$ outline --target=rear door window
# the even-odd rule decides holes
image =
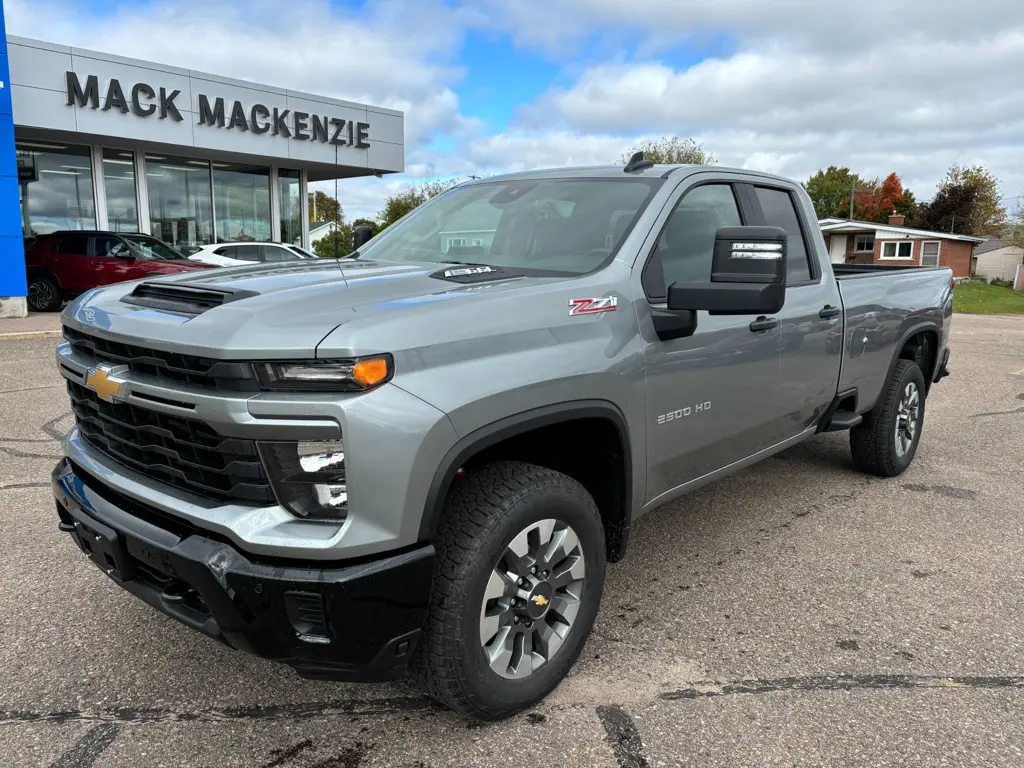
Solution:
[[[787,283],[807,282],[811,279],[811,273],[807,247],[792,196],[788,191],[757,186],[756,192],[766,225],[779,227],[785,230],[788,236]]]
[[[232,258],[252,262],[261,262],[263,259],[261,246],[257,245],[240,245],[232,248],[226,255]]]
[[[58,244],[56,249],[57,253],[71,255],[79,255],[84,256],[88,254],[88,238],[85,236],[71,236],[62,239]]]

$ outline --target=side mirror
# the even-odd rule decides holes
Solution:
[[[363,225],[355,228],[353,231],[353,246],[355,250],[359,249],[373,237],[373,231],[371,227]]]
[[[766,315],[778,312],[784,304],[787,260],[787,233],[779,227],[743,226],[720,228],[716,234],[710,283],[673,283],[668,289],[667,307],[671,311],[704,310],[717,315]]]

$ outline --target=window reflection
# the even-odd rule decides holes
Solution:
[[[146,174],[149,193],[151,232],[154,236],[174,246],[187,255],[196,251],[202,246],[213,242],[213,210],[210,177],[210,165],[208,161],[152,154],[146,154]]]
[[[300,174],[299,170],[280,169],[278,173],[281,210],[280,215],[281,241],[294,245],[301,245],[302,233],[302,217],[305,208],[300,193]]]
[[[109,230],[120,232],[139,232],[139,225],[137,210],[136,183],[134,161],[134,155],[132,151],[103,148],[103,180],[106,196]]]
[[[213,162],[214,197],[216,212],[216,242],[249,241],[271,241],[269,167],[254,166]]]
[[[62,230],[87,230],[96,228],[95,211],[92,184],[92,173],[89,147],[18,140],[16,144],[16,151],[22,218],[23,237],[30,237]]]

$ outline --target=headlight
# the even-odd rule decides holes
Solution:
[[[347,514],[347,487],[345,469],[345,458],[343,440],[315,442],[259,443],[260,452],[270,477],[271,482],[280,503],[297,516],[309,519],[343,521]]]
[[[289,362],[255,362],[255,370],[263,388],[268,390],[303,391],[318,390],[325,391],[361,391],[377,386],[390,380],[394,374],[393,359],[389,354],[345,360],[316,360]]]

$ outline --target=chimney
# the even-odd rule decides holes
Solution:
[[[905,220],[905,216],[894,212],[894,213],[889,216],[888,222],[890,226],[904,226]]]

